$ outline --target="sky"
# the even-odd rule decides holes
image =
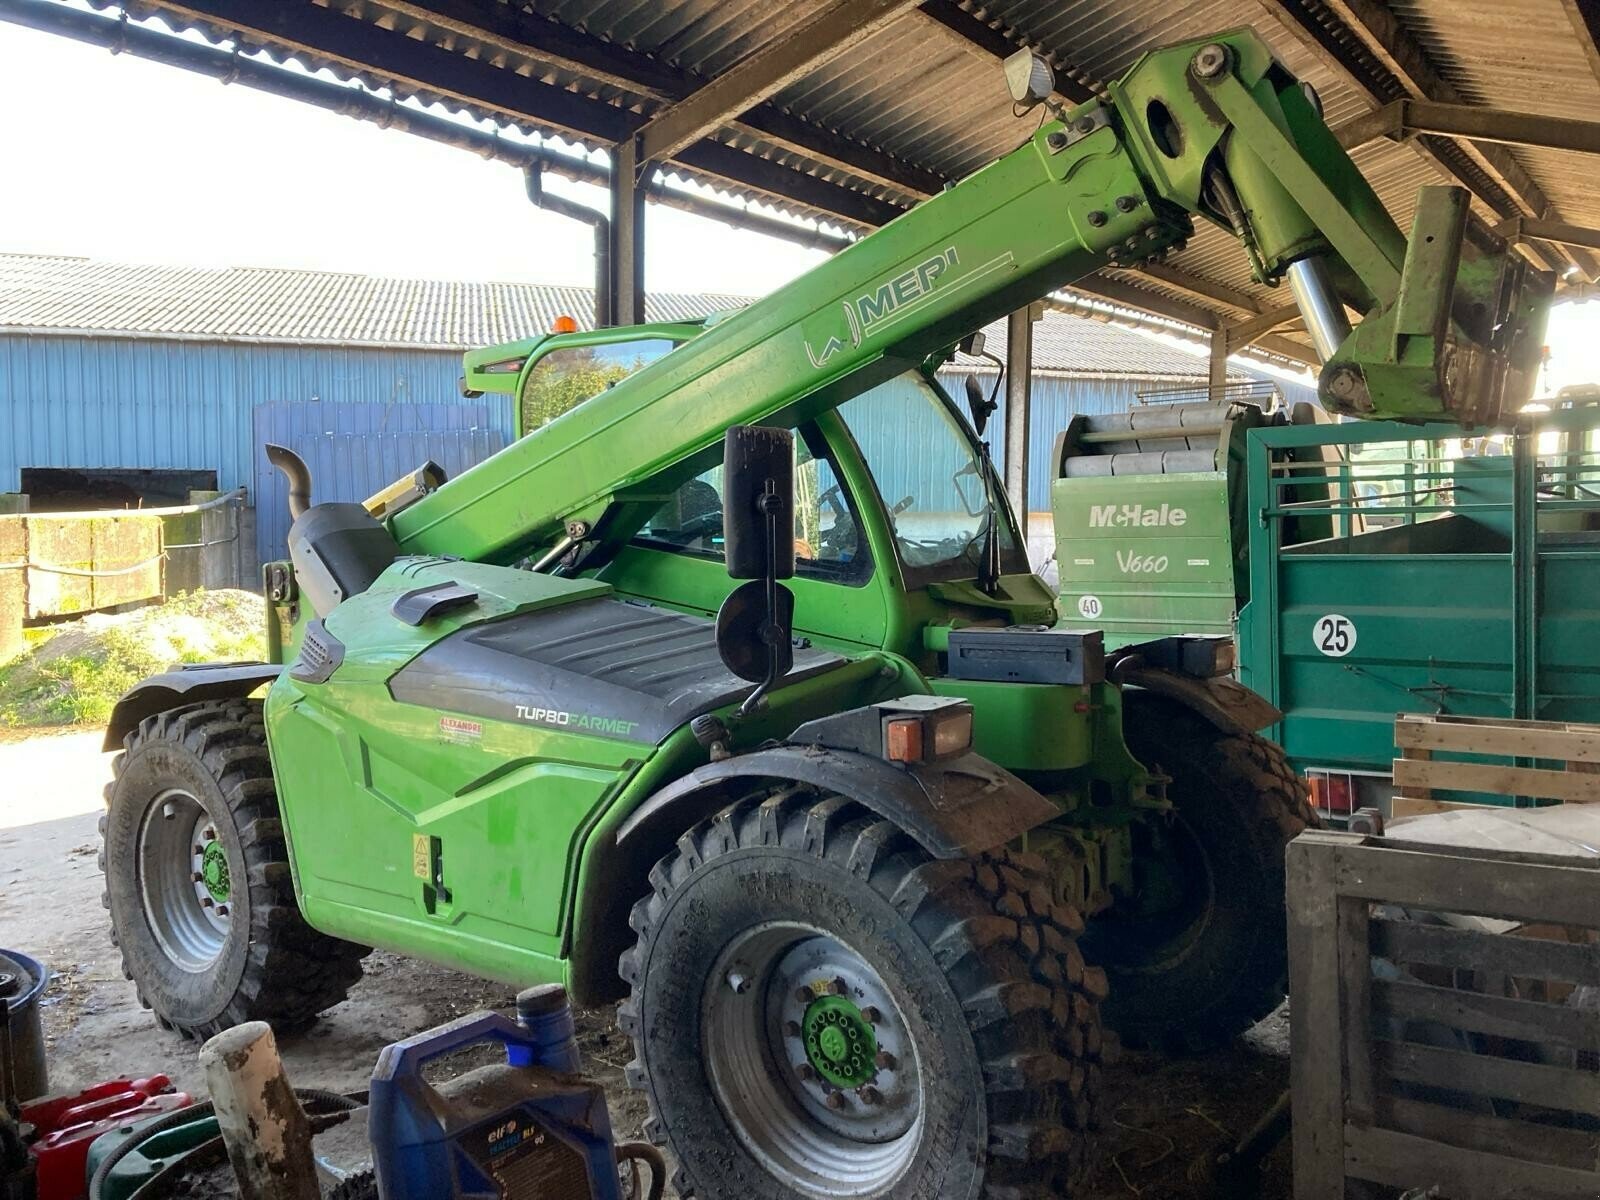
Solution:
[[[162,265],[283,267],[431,279],[579,284],[593,283],[592,234],[587,226],[537,210],[526,198],[520,171],[465,152],[249,89],[0,22],[0,150],[9,169],[0,194],[0,251],[58,254]],[[648,207],[646,290],[762,295],[824,260],[823,253],[666,208]],[[1600,299],[1553,310],[1545,391],[1600,378]],[[547,188],[596,207],[605,205],[603,189],[552,178]]]
[[[267,266],[436,279],[592,285],[592,233],[588,227],[534,208],[517,168],[280,97],[0,22],[0,149],[9,168],[0,196],[0,251],[63,254],[130,262],[201,266]],[[822,253],[668,209],[648,207],[646,288],[762,295],[824,259]],[[603,209],[604,189],[549,179],[548,189]]]

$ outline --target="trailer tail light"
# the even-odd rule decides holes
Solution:
[[[1313,807],[1325,816],[1334,817],[1348,817],[1354,812],[1356,787],[1351,773],[1312,768],[1306,772]]]

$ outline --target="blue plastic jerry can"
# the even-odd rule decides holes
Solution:
[[[381,1052],[370,1084],[369,1125],[378,1190],[382,1200],[622,1200],[612,1133],[602,1087],[581,1077],[572,1015],[564,989],[552,985],[519,994],[517,1022],[491,1012],[476,1013],[389,1046]],[[504,1048],[505,1058],[435,1085],[424,1079],[424,1066],[440,1057],[478,1045],[497,1043]]]

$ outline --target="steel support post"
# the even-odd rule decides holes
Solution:
[[[644,323],[645,198],[653,164],[640,164],[636,161],[634,143],[630,137],[613,148],[610,194],[608,308],[618,326]]]
[[[1029,412],[1030,408],[1033,335],[1033,323],[1039,316],[1032,304],[1009,314],[1007,326],[1006,379],[1004,445],[1004,476],[1006,491],[1013,504],[1024,541],[1028,534],[1029,504],[1028,456],[1030,437]]]
[[[1229,330],[1220,322],[1212,328],[1210,335],[1209,384],[1209,398],[1212,403],[1219,403],[1224,399],[1227,382],[1227,364],[1230,348]]]

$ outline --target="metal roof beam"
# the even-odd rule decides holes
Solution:
[[[835,0],[675,105],[654,116],[633,134],[635,158],[641,163],[665,161],[815,69],[823,60],[856,44],[889,24],[914,4],[916,0]]]
[[[1496,228],[1495,232],[1516,245],[1531,240],[1541,240],[1568,246],[1574,246],[1600,250],[1600,229],[1580,227],[1560,222],[1531,218],[1519,217],[1511,220]]]
[[[386,8],[512,54],[531,58],[650,100],[671,104],[684,100],[707,82],[700,76],[630,48],[563,25],[553,19],[490,0],[432,0],[427,4],[401,0],[382,0]],[[754,106],[730,124],[858,178],[920,197],[936,193],[944,185],[943,177],[875,148],[838,136],[768,103]]]
[[[1060,57],[1048,53],[1016,31],[991,18],[980,18],[959,5],[955,0],[926,0],[920,7],[920,12],[976,49],[1002,59],[1022,48],[1033,49],[1045,55],[1057,75],[1056,90],[1075,105],[1095,98],[1097,87],[1075,67]]]
[[[1322,4],[1361,40],[1369,54],[1417,98],[1459,105],[1463,97],[1436,69],[1424,50],[1393,11],[1376,0],[1322,0]],[[1508,211],[1489,196],[1482,197],[1503,218],[1524,215],[1551,217],[1556,216],[1544,192],[1510,151],[1501,146],[1461,141],[1455,143],[1520,211]],[[1581,262],[1565,256],[1545,255],[1546,264],[1559,271],[1576,264],[1593,278],[1596,269],[1592,259]],[[1288,11],[1299,7],[1291,0],[1283,4]],[[1473,191],[1482,193],[1472,182],[1463,179]]]
[[[489,109],[510,122],[552,127],[584,138],[614,143],[629,137],[642,121],[638,114],[561,88],[304,0],[153,0],[146,6],[157,13],[235,31],[254,48],[333,62],[349,73],[391,81],[401,92],[437,95],[456,105]],[[860,224],[881,225],[902,211],[898,206],[720,143],[704,141],[686,147],[674,158],[684,166],[772,198]],[[3,0],[0,8],[60,7],[51,0]]]
[[[1218,282],[1202,279],[1166,265],[1152,262],[1141,266],[1138,272],[1159,283],[1192,296],[1211,306],[1217,305],[1253,314],[1263,312],[1266,306],[1251,294]]]
[[[1121,280],[1098,274],[1074,282],[1065,290],[1090,296],[1109,304],[1151,313],[1202,332],[1216,331],[1225,324],[1217,313],[1192,303],[1147,291]],[[1316,369],[1321,366],[1312,347],[1275,333],[1267,333],[1256,337],[1252,345],[1268,353]]]
[[[1530,146],[1600,155],[1600,122],[1549,117],[1541,115],[1413,99],[1404,99],[1390,103],[1335,130],[1341,145],[1349,150],[1384,137],[1399,141],[1418,134],[1436,134],[1487,142]]]

